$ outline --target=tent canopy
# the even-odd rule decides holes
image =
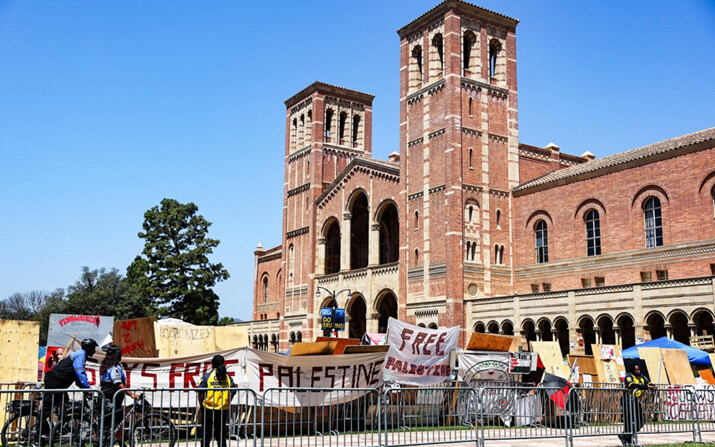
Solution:
[[[655,340],[631,347],[622,351],[622,358],[640,359],[637,348],[642,347],[649,347],[675,349],[680,349],[685,351],[691,364],[707,366],[711,366],[711,362],[707,352],[697,349],[666,337],[662,337]]]

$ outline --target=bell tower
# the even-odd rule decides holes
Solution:
[[[398,31],[400,38],[400,170],[403,188],[405,224],[401,233],[401,281],[406,292],[406,305],[399,317],[411,322],[418,309],[437,307],[440,326],[465,326],[465,299],[512,293],[511,247],[511,189],[518,184],[518,125],[516,71],[516,28],[518,20],[457,0],[447,0]]]

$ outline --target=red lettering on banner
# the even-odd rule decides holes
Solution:
[[[131,388],[131,374],[133,370],[137,368],[140,364],[138,363],[132,364],[124,363],[123,361],[122,365],[126,375],[127,382],[126,386]]]
[[[412,344],[412,354],[421,354],[420,350],[420,346],[427,336],[427,334],[423,332],[419,332],[415,338],[415,339]]]
[[[331,383],[330,384],[330,388],[334,388],[335,386],[335,376],[334,374],[330,374],[329,371],[331,371],[335,369],[335,367],[333,366],[326,366],[325,369],[325,377],[329,379],[330,379]]]
[[[389,369],[394,363],[395,360],[394,357],[390,356],[386,358],[385,369]]]
[[[225,362],[224,363],[227,369],[227,375],[233,377],[231,378],[235,378],[235,372],[228,368],[232,365],[238,365],[238,359],[234,359],[230,360],[225,360]],[[210,362],[209,362],[205,364],[204,370],[202,370],[202,376],[206,374],[208,371],[208,367],[209,369]]]
[[[358,368],[358,378],[357,382],[353,382],[353,387],[359,387],[359,383],[361,379],[361,378],[364,374],[365,382],[363,382],[367,385],[369,383],[371,374],[368,372],[368,368],[367,365],[365,365],[361,364],[357,366]]]
[[[153,388],[158,388],[158,378],[156,373],[152,373],[146,370],[150,368],[157,368],[161,366],[160,364],[156,363],[145,363],[142,368],[141,375],[142,377],[151,378],[153,384]],[[127,373],[127,382],[128,380],[127,386],[129,386],[129,376]]]
[[[176,388],[175,379],[176,377],[180,377],[181,373],[177,371],[185,365],[182,363],[172,363],[170,368],[169,377],[169,388]]]
[[[410,335],[414,333],[414,331],[410,329],[406,328],[404,328],[401,333],[400,335],[402,340],[402,343],[399,349],[401,351],[404,349],[407,341],[410,340]]]
[[[265,388],[264,385],[264,378],[267,377],[273,376],[273,364],[258,364],[259,376],[259,392],[263,392]]]
[[[433,334],[430,334],[425,342],[423,350],[423,354],[426,355],[431,355],[431,350],[430,352],[427,348],[429,344],[433,343],[436,338],[437,338],[437,334],[431,333]]]
[[[64,326],[70,323],[79,322],[84,322],[92,324],[98,327],[100,323],[100,315],[95,316],[81,315],[69,315],[66,317],[61,319],[58,323],[60,326]]]
[[[316,378],[316,372],[320,372],[324,369],[321,367],[315,366],[312,368],[311,381],[311,387],[314,387],[316,382],[320,380],[320,376]]]
[[[435,355],[439,356],[443,356],[445,354],[443,350],[440,350],[440,345],[446,342],[446,333],[441,333],[437,341],[435,348]]]
[[[184,388],[189,388],[196,387],[199,385],[194,378],[195,377],[200,375],[201,367],[202,363],[189,362],[185,364],[184,373],[184,377],[183,384]]]
[[[283,379],[286,378],[288,379],[288,387],[291,388],[293,387],[292,367],[288,366],[278,366],[278,371],[277,375],[279,382],[279,386],[282,387],[285,382]]]

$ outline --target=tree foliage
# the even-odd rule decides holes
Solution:
[[[80,278],[75,284],[68,287],[68,293],[63,313],[101,315],[114,316],[116,320],[121,320],[144,317],[150,315],[152,311],[149,300],[137,290],[115,269],[107,271],[103,268],[92,270],[83,266]]]
[[[218,282],[228,278],[229,274],[221,263],[210,263],[208,257],[221,241],[207,237],[211,223],[198,213],[198,208],[194,203],[182,204],[172,199],[163,199],[161,204],[150,209],[144,215],[143,231],[137,234],[146,242],[141,256],[137,257],[127,270],[127,276],[134,286],[144,294],[152,298],[160,314],[173,316],[195,324],[215,324],[218,319],[219,297],[210,289]]]

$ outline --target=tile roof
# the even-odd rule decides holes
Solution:
[[[645,159],[670,152],[700,143],[711,141],[715,142],[715,127],[652,144],[591,161],[567,168],[554,171],[518,186],[513,192],[523,191],[557,182],[563,183],[574,177],[586,175],[592,177],[605,174],[619,168],[623,169],[627,168],[629,164],[640,161],[648,163]]]
[[[472,8],[484,13],[490,14],[498,18],[505,19],[514,22],[515,26],[520,20],[508,16],[476,5],[462,0],[445,0],[421,15],[420,16],[398,30],[396,31],[400,36],[404,37],[405,34],[412,32],[412,25],[419,22],[426,17],[436,11],[444,8],[445,9],[452,7],[463,7]]]

